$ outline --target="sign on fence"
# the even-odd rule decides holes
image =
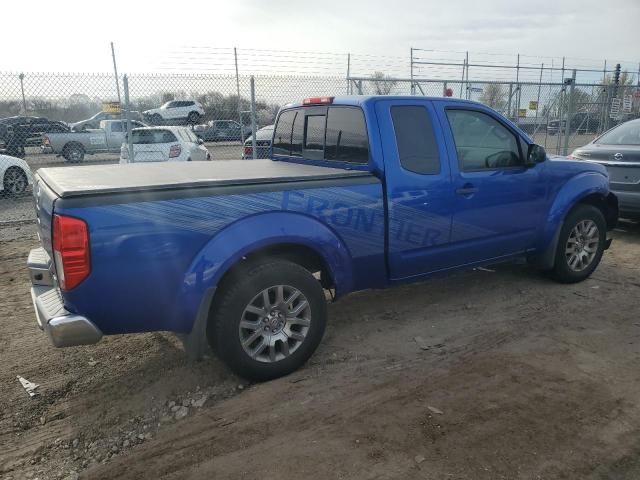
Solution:
[[[620,113],[620,106],[621,102],[620,98],[612,98],[610,110],[610,115],[609,113],[610,118],[617,118],[617,117]]]
[[[623,96],[622,112],[625,113],[631,113],[632,105],[633,98],[632,95],[628,95],[624,97]]]
[[[537,110],[538,108],[538,101],[529,101],[529,110]]]
[[[527,109],[519,109],[518,112],[518,116],[519,118],[523,118],[527,116]]]
[[[120,114],[121,112],[121,106],[120,102],[114,101],[112,102],[102,102],[102,111],[106,113]]]

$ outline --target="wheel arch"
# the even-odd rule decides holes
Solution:
[[[538,249],[539,253],[533,261],[540,269],[547,270],[553,268],[555,260],[555,254],[561,229],[567,216],[576,206],[584,204],[591,205],[601,210],[607,223],[608,230],[613,229],[617,223],[618,215],[618,201],[616,196],[608,190],[608,178],[596,172],[586,172],[573,178],[562,187],[556,196],[547,217],[542,240]]]
[[[320,272],[320,280],[325,288],[334,287],[337,296],[347,293],[353,289],[354,279],[351,254],[342,240],[334,231],[318,220],[303,214],[288,212],[271,212],[256,215],[240,220],[226,227],[203,246],[192,262],[184,278],[180,299],[182,303],[180,325],[176,325],[175,331],[191,331],[182,339],[187,350],[199,352],[193,356],[198,356],[202,353],[204,333],[210,309],[221,284],[238,272],[247,263],[269,257],[284,258],[300,265],[313,273]]]

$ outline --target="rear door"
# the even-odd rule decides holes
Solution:
[[[451,175],[445,143],[436,113],[430,100],[381,100],[376,103],[376,112],[380,127],[384,157],[387,193],[388,231],[388,260],[391,279],[399,279],[428,273],[455,266],[458,260],[450,254],[449,246],[454,196],[451,186]]]
[[[107,121],[105,124],[107,139],[107,147],[110,149],[119,149],[124,141],[124,131],[126,127],[124,122],[119,120],[115,120],[111,121]]]
[[[450,191],[453,195],[453,213],[451,235],[451,250],[460,265],[494,259],[526,251],[532,248],[546,208],[545,163],[527,166],[525,160],[528,145],[513,127],[492,110],[480,105],[434,101],[442,125],[451,166],[452,183]]]

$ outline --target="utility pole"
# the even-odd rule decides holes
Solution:
[[[115,52],[114,47],[114,43],[112,42],[110,43],[111,47],[113,65],[115,77],[117,96],[118,103],[121,104],[121,98],[119,82]]]

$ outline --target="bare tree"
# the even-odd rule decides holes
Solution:
[[[395,87],[397,85],[397,81],[393,80],[382,72],[376,70],[371,77],[373,81],[374,89],[376,95],[389,95]]]
[[[504,111],[507,104],[507,94],[502,84],[490,83],[485,86],[482,93],[479,98],[479,101],[492,108],[498,111]]]

